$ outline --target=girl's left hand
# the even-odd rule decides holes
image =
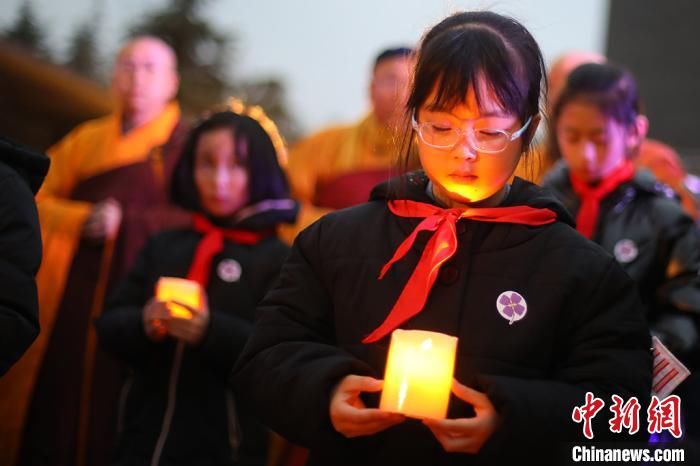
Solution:
[[[500,418],[489,398],[483,393],[472,389],[453,380],[452,392],[460,399],[472,405],[476,413],[475,417],[469,418],[434,420],[436,419],[423,419],[424,424],[429,427],[446,452],[477,453],[497,428]]]
[[[200,343],[206,334],[208,327],[210,318],[208,306],[206,299],[203,299],[203,304],[200,309],[194,309],[188,306],[178,302],[175,303],[187,309],[191,312],[191,318],[184,318],[171,315],[169,320],[167,329],[169,335],[190,345],[196,345]]]

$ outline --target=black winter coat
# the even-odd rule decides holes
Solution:
[[[159,435],[163,435],[167,405],[172,393],[176,396],[172,418],[159,465],[264,465],[269,434],[250,413],[246,406],[237,400],[227,382],[228,375],[251,331],[254,309],[276,277],[289,249],[277,239],[269,237],[256,245],[248,246],[226,242],[223,252],[214,257],[207,291],[210,314],[209,328],[201,344],[196,347],[186,346],[181,361],[175,361],[176,343],[171,339],[158,343],[151,341],[144,333],[142,311],[145,303],[153,296],[156,282],[160,276],[186,277],[201,234],[191,230],[172,230],[160,234],[151,239],[140,255],[126,282],[114,293],[97,323],[100,344],[109,352],[126,361],[132,370],[121,397],[116,457],[115,464],[133,466],[150,465]],[[179,372],[176,383],[169,381],[176,367]],[[236,262],[240,267],[240,278],[233,281],[236,277]]]
[[[414,268],[429,236],[422,233],[410,253],[393,267],[383,280],[376,280],[380,270],[421,219],[395,217],[387,208],[387,186],[376,188],[369,203],[329,214],[299,234],[277,283],[259,306],[255,330],[234,370],[234,380],[243,400],[275,431],[311,449],[310,465],[419,465],[549,463],[561,464],[558,453],[570,458],[571,449],[559,451],[562,441],[582,441],[582,426],[571,421],[573,406],[583,404],[586,390],[610,403],[610,395],[637,396],[642,404],[648,399],[651,381],[650,339],[634,284],[610,255],[572,230],[570,217],[556,200],[536,186],[517,178],[502,206],[524,205],[555,210],[560,221],[539,227],[460,220],[457,225],[459,244],[456,254],[443,266],[423,311],[401,327],[436,331],[459,336],[455,379],[488,394],[503,422],[477,455],[446,453],[423,424],[412,419],[373,436],[347,439],[333,429],[329,416],[330,392],[343,376],[357,374],[383,378],[389,338],[367,345],[360,341],[383,321]],[[496,301],[503,291],[516,291],[524,297],[528,310],[524,318],[510,325],[497,311]],[[433,204],[426,192],[427,178],[419,172],[408,176],[405,198]],[[452,396],[449,417],[470,417],[472,409]],[[609,435],[605,412],[594,419],[596,440]]]
[[[652,174],[646,171],[637,171],[633,179],[621,185],[601,201],[599,218],[593,240],[614,256],[623,268],[638,284],[645,312],[652,329],[672,351],[690,365],[696,366],[698,362],[700,319],[700,231],[689,216],[685,214],[670,188],[656,181]],[[546,177],[543,184],[555,194],[569,211],[576,215],[580,206],[580,200],[571,186],[568,168],[561,162]]]
[[[49,159],[45,155],[32,152],[0,137],[0,376],[7,372],[31,344],[39,333],[38,304],[35,277],[41,261],[42,252],[41,235],[34,195],[38,190],[49,168]]]

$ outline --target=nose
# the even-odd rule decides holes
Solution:
[[[455,154],[459,157],[464,159],[468,161],[472,161],[476,160],[477,154],[477,150],[474,148],[467,131],[465,132],[457,143],[454,149]]]
[[[228,188],[230,176],[227,169],[220,168],[216,170],[214,178],[215,186],[217,193],[224,193]]]
[[[595,145],[592,142],[588,141],[583,144],[582,150],[582,154],[587,166],[592,167],[596,164],[597,154]]]

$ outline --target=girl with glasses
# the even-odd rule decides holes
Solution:
[[[379,465],[514,464],[525,459],[538,464],[560,464],[572,455],[563,442],[583,441],[582,426],[572,420],[573,407],[584,404],[587,391],[609,402],[611,394],[647,400],[651,379],[650,336],[641,315],[634,285],[610,255],[575,232],[572,219],[554,198],[538,187],[519,179],[509,183],[513,171],[527,149],[538,124],[545,65],[532,35],[516,20],[489,12],[464,12],[446,18],[425,34],[418,55],[407,111],[406,155],[417,145],[421,168],[375,188],[369,203],[327,215],[299,235],[274,287],[260,305],[255,329],[234,370],[234,381],[242,396],[272,429],[310,449],[309,465]],[[459,337],[449,419],[413,419],[376,409],[392,330],[397,328],[435,331]],[[593,421],[596,439],[610,436],[605,413]]]

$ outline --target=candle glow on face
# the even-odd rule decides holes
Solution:
[[[176,301],[198,310],[201,305],[202,293],[201,286],[197,282],[180,278],[168,277],[162,277],[157,281],[156,292],[156,299],[166,303],[172,317],[184,319],[192,319],[192,314],[190,310],[172,301]]]
[[[439,333],[426,331],[397,329],[392,334],[391,344],[388,357],[380,406],[381,410],[401,413],[407,416],[418,418],[445,419],[447,412],[454,371],[457,338]]]

